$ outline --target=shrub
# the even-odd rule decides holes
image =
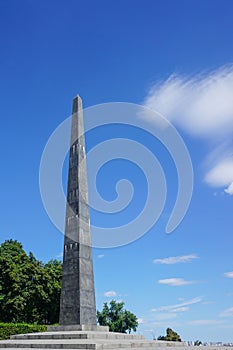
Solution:
[[[11,335],[20,334],[30,333],[39,332],[43,332],[47,330],[47,326],[45,325],[28,324],[24,323],[0,323],[0,340],[9,339]]]

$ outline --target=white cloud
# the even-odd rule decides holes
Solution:
[[[156,321],[158,322],[152,322],[151,325],[153,325],[155,327],[167,328],[168,324],[168,322]],[[169,327],[179,327],[180,325],[181,324],[175,321],[169,321]]]
[[[98,257],[96,258],[100,259],[104,258],[104,255],[102,254],[100,254],[96,256]]]
[[[228,278],[233,278],[233,271],[229,272],[224,273],[224,276]]]
[[[145,100],[144,105],[159,112],[167,118],[193,135],[208,137],[214,135],[223,135],[230,134],[233,130],[233,66],[225,66],[217,70],[208,73],[204,73],[189,77],[173,74],[165,81],[161,81],[153,86]]]
[[[222,322],[223,321],[215,320],[206,320],[202,319],[204,320],[195,320],[188,322],[188,324],[193,325],[212,325],[221,324]]]
[[[201,303],[204,305],[216,304],[215,303],[214,301],[213,301],[206,301]]]
[[[195,259],[200,258],[195,254],[189,254],[191,255],[186,255],[180,256],[170,257],[158,259],[154,259],[153,262],[157,264],[167,264],[167,265],[179,263],[185,263],[190,262]]]
[[[122,299],[118,299],[117,298],[116,303],[121,303],[125,301]]]
[[[151,311],[156,312],[166,311],[173,312],[175,310],[180,309],[184,307],[198,303],[199,303],[203,300],[202,299],[201,297],[197,297],[190,300],[186,301],[185,301],[181,303],[173,305],[164,306],[157,308],[152,309]]]
[[[145,321],[143,318],[137,318],[137,320],[138,324],[142,324],[146,322]]]
[[[225,193],[230,194],[228,195],[233,195],[233,158],[231,157],[226,159],[222,160],[217,164],[210,170],[207,173],[205,177],[205,182],[214,187],[225,187]]]
[[[158,280],[158,283],[161,284],[165,284],[171,286],[180,286],[192,284],[197,283],[194,281],[188,281],[182,278],[170,278],[168,279],[162,279]]]
[[[233,157],[232,159],[233,147],[232,139],[233,129],[233,65],[228,66],[224,66],[214,71],[204,73],[189,77],[173,74],[166,80],[158,82],[152,87],[144,101],[144,105],[161,113],[167,119],[177,126],[182,128],[191,135],[211,142],[211,156],[212,160],[205,169],[205,174],[204,179],[207,184],[217,188],[223,188],[225,194],[233,195]],[[153,118],[152,113],[148,113],[144,117],[156,123]],[[228,144],[223,153],[221,150],[225,144]],[[216,149],[219,154],[216,158]]]
[[[226,324],[223,322],[222,321],[222,325],[221,325],[217,328],[229,329],[233,329],[233,324]]]
[[[189,310],[189,307],[185,306],[187,307],[181,307],[173,309],[172,312],[176,313],[180,313],[185,312]]]
[[[225,310],[218,316],[223,317],[233,317],[233,307],[230,308]]]
[[[104,296],[109,297],[116,297],[117,295],[117,293],[115,291],[111,290],[112,291],[108,291],[104,293]]]
[[[163,321],[172,319],[176,318],[176,314],[174,313],[159,313],[155,314],[155,317],[154,317],[156,321]]]
[[[233,195],[233,182],[224,190],[225,192],[226,193],[230,195]]]

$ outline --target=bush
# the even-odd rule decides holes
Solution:
[[[47,330],[47,326],[45,325],[28,324],[24,323],[0,323],[0,340],[9,339],[11,335],[20,334],[30,333],[39,332],[43,332]]]

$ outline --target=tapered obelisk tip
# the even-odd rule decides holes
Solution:
[[[82,110],[82,101],[81,97],[77,94],[74,98],[73,100],[73,104],[72,113],[77,113],[77,112]]]

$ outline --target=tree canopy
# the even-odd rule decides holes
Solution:
[[[137,317],[132,313],[131,312],[124,309],[124,302],[119,302],[119,303],[114,300],[112,300],[109,304],[109,306],[107,302],[104,303],[102,312],[98,311],[97,310],[97,315],[98,323],[103,326],[109,326],[110,331],[114,332],[127,333],[127,330],[130,334],[132,330],[136,331],[138,324]]]
[[[166,336],[160,336],[159,335],[158,340],[171,341],[181,341],[181,338],[179,334],[174,331],[170,328],[167,328],[166,332]]]
[[[194,346],[201,346],[202,344],[203,343],[199,340],[197,340],[194,342]]]
[[[8,240],[0,245],[0,321],[5,322],[17,322],[40,323],[49,324],[58,322],[59,314],[59,309],[61,286],[62,266],[61,262],[57,260],[51,260],[45,264],[37,260],[31,252],[27,255],[23,248],[22,244],[17,241],[12,240]]]

